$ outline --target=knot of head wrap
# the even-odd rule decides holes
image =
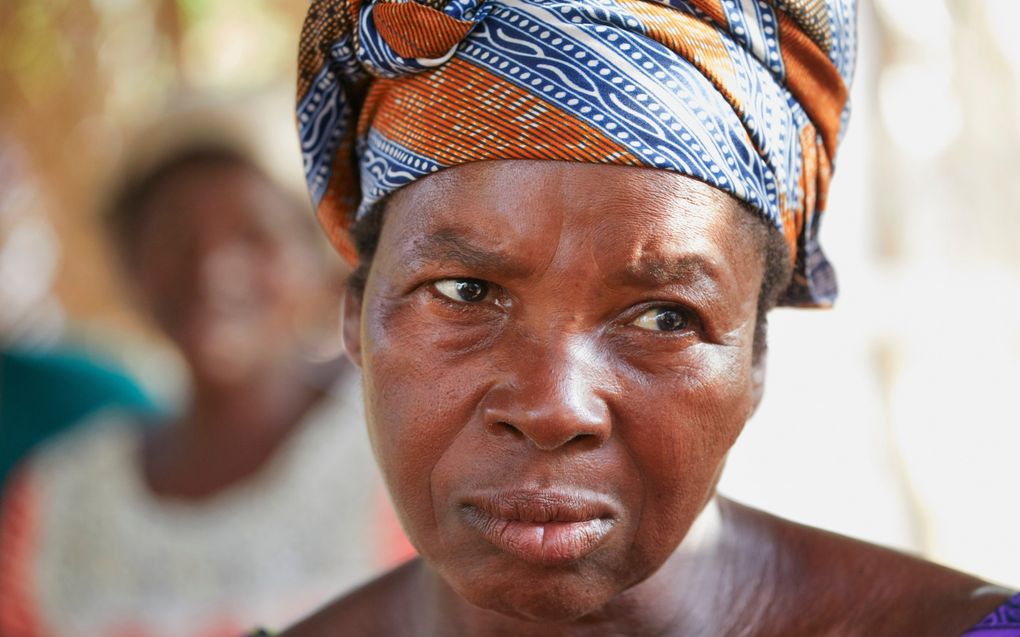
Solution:
[[[794,266],[793,280],[779,302],[788,305],[829,305],[836,296],[835,276],[817,241],[835,153],[848,116],[847,92],[855,57],[855,0],[314,0],[305,21],[300,52],[297,114],[307,183],[321,223],[346,259],[358,260],[348,230],[355,220],[400,187],[441,169],[475,161],[503,159],[539,159],[651,167],[673,171],[704,181],[743,201],[784,235]]]
[[[441,9],[415,2],[380,2],[362,7],[358,26],[359,42],[365,44],[357,49],[359,61],[373,74],[380,77],[395,77],[436,67],[450,59],[461,42],[488,13],[492,6],[472,0],[452,0]]]

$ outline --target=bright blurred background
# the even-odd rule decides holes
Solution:
[[[736,498],[798,520],[912,551],[1005,584],[1020,585],[1020,554],[1016,543],[1020,434],[1020,194],[1020,4],[1011,0],[860,0],[860,59],[853,94],[855,112],[841,152],[822,238],[841,279],[841,296],[834,311],[776,311],[772,317],[769,381],[765,402],[731,456],[722,489]],[[264,110],[266,142],[296,157],[290,110],[297,38],[306,3],[282,0],[4,0],[0,9],[0,339],[31,347],[77,342],[121,363],[156,395],[171,396],[180,389],[173,354],[132,308],[118,279],[95,212],[133,136],[181,95],[272,96]]]

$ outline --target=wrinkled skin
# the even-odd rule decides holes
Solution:
[[[752,340],[763,267],[761,250],[746,211],[726,195],[699,182],[670,174],[636,169],[612,172],[614,188],[605,188],[604,167],[523,162],[472,164],[412,185],[393,198],[364,296],[364,320],[356,330],[358,312],[347,322],[347,340],[364,369],[371,431],[376,453],[409,537],[459,594],[479,606],[522,617],[551,620],[573,619],[594,611],[619,592],[649,576],[673,552],[710,497],[726,454],[753,410]],[[583,489],[605,495],[615,506],[613,529],[598,551],[557,569],[536,567],[493,548],[465,523],[458,507],[470,492],[513,488]],[[435,281],[468,278],[490,281],[492,298],[475,304],[454,301],[437,292]],[[659,307],[680,309],[689,321],[687,328],[669,332],[646,329],[634,323],[644,314]]]
[[[757,300],[763,272],[762,237],[748,213],[726,194],[683,176],[654,170],[547,162],[488,162],[452,168],[409,185],[391,198],[363,296],[346,296],[343,333],[349,356],[363,368],[368,424],[375,452],[404,527],[422,558],[341,599],[284,634],[289,637],[328,635],[765,635],[957,635],[1003,597],[973,595],[981,582],[914,559],[799,526],[715,497],[715,487],[728,451],[757,405],[763,371],[752,356]],[[512,513],[557,492],[597,501],[608,531],[522,551],[522,535],[480,532],[473,515],[486,494],[509,492]]]

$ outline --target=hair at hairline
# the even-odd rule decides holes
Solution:
[[[141,172],[130,174],[120,181],[112,191],[101,213],[108,235],[122,263],[132,266],[135,256],[135,240],[148,219],[148,206],[161,187],[185,171],[200,167],[211,168],[218,167],[239,168],[256,174],[277,191],[298,218],[310,237],[319,238],[319,234],[314,223],[308,220],[307,205],[282,186],[249,154],[231,144],[211,140],[193,142],[181,146]]]

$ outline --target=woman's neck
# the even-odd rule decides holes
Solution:
[[[308,396],[309,386],[302,381],[303,371],[296,363],[287,363],[241,382],[221,385],[200,384],[195,387],[190,408],[180,421],[181,432],[196,440],[210,440],[225,437],[242,436],[247,440],[273,436],[291,421],[297,403]]]
[[[214,387],[198,385],[189,410],[175,425],[151,432],[147,439],[142,454],[143,473],[151,491],[158,496],[197,500],[211,496],[247,478],[264,466],[303,418],[312,404],[321,397],[322,390],[306,380],[308,373],[297,364],[281,365],[272,372],[236,385]]]

